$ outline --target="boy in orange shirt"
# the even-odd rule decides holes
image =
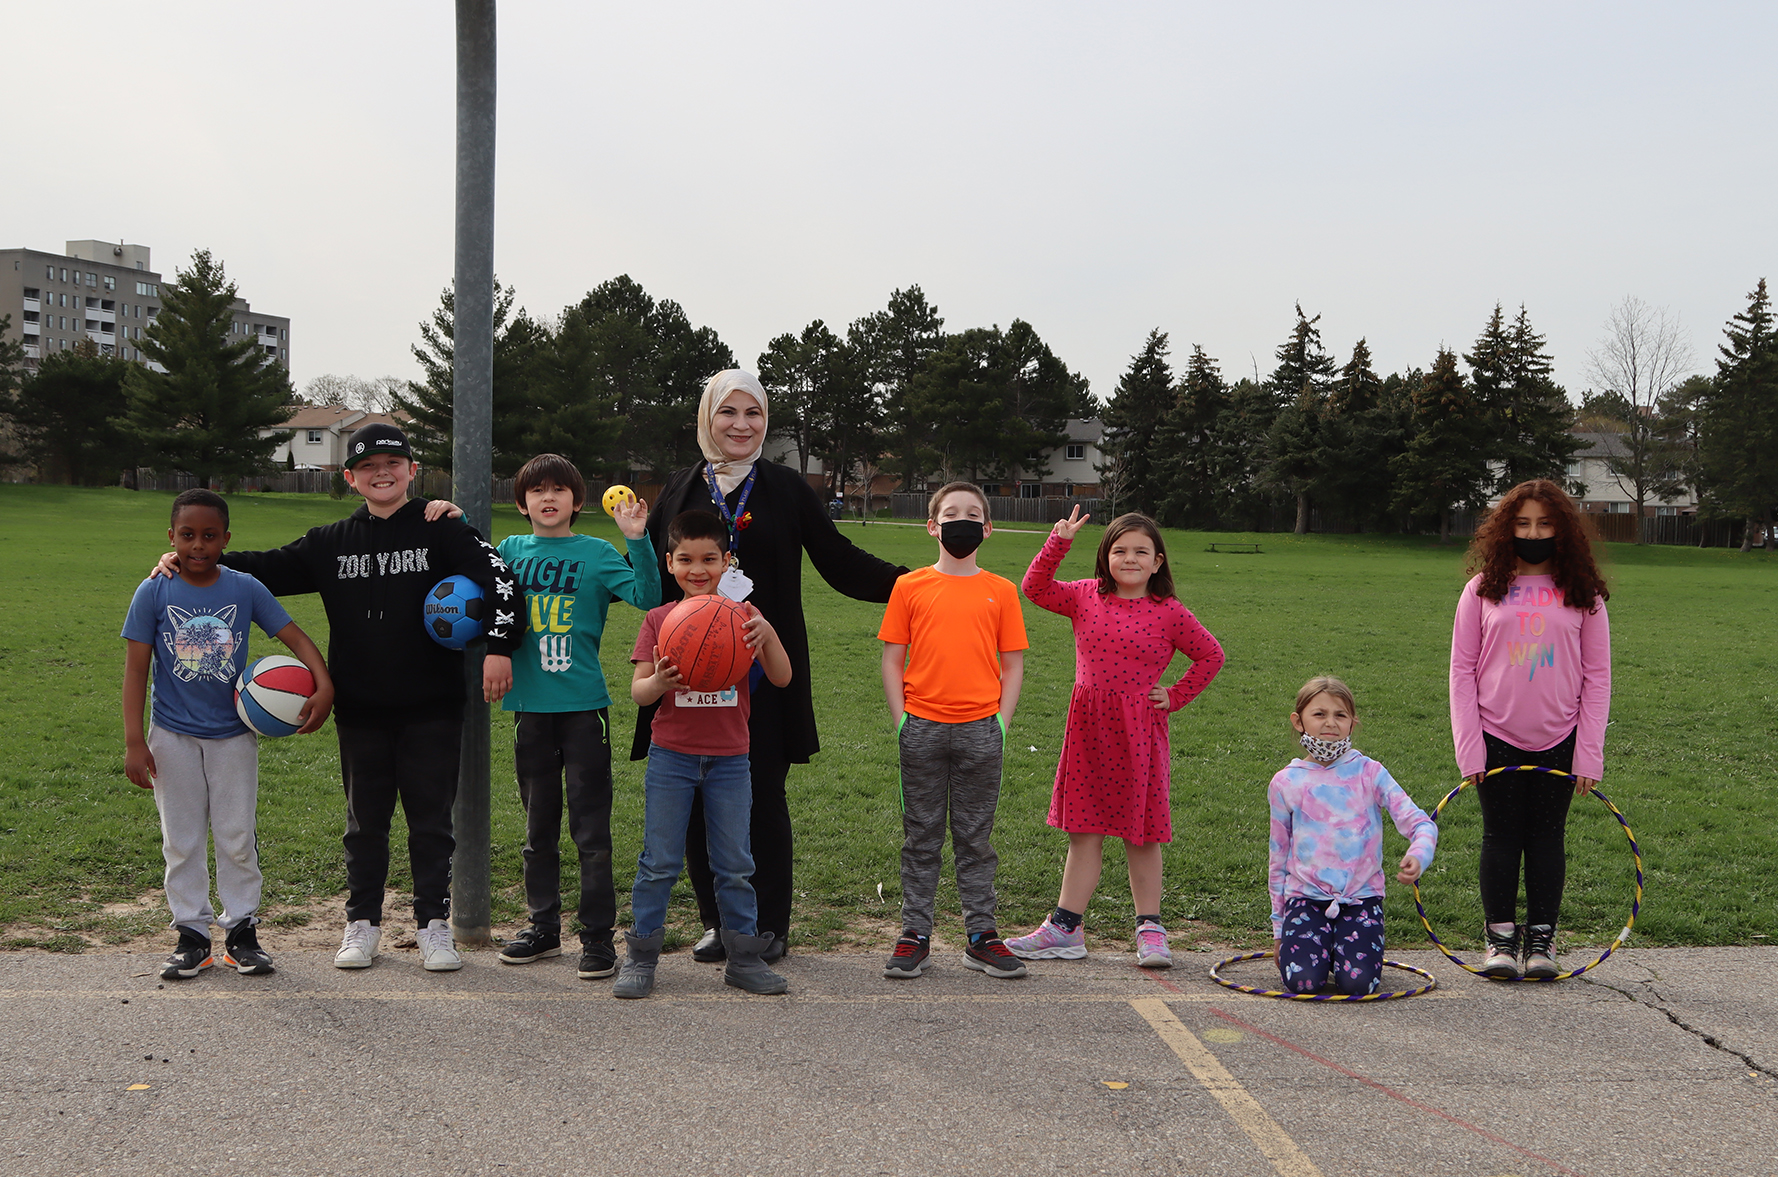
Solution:
[[[895,584],[878,636],[884,642],[883,675],[887,702],[898,731],[904,828],[901,868],[904,931],[885,964],[884,977],[904,980],[922,975],[929,961],[933,908],[947,816],[952,834],[956,876],[969,940],[964,965],[1000,979],[1025,976],[1027,967],[1007,949],[996,931],[994,877],[998,860],[990,841],[1000,785],[1005,738],[1019,698],[1027,642],[1018,591],[1011,581],[977,567],[975,551],[991,531],[986,495],[974,484],[953,481],[930,499],[927,531],[941,543],[938,563],[902,576]]]

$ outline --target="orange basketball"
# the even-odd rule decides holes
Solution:
[[[661,655],[674,663],[687,687],[699,691],[718,691],[737,684],[748,672],[753,656],[744,641],[743,627],[748,615],[744,606],[718,594],[685,597],[668,615],[659,629],[658,644]]]

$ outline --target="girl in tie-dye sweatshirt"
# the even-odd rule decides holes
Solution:
[[[1268,789],[1271,831],[1269,873],[1276,961],[1286,991],[1312,993],[1331,979],[1339,992],[1353,996],[1374,992],[1379,985],[1384,944],[1381,810],[1387,809],[1399,832],[1411,841],[1395,878],[1404,885],[1415,882],[1432,860],[1437,840],[1437,824],[1408,797],[1383,765],[1350,746],[1357,712],[1351,691],[1340,679],[1324,676],[1311,679],[1298,693],[1291,721],[1307,753],[1274,776]]]

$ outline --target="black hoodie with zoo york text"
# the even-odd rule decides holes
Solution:
[[[424,520],[425,500],[411,500],[385,519],[372,515],[364,505],[343,520],[312,529],[291,544],[265,551],[225,551],[221,563],[258,578],[275,596],[319,593],[330,625],[327,660],[336,691],[335,710],[341,722],[370,725],[386,715],[461,705],[465,697],[462,654],[435,643],[424,629],[423,608],[426,593],[443,578],[460,573],[479,585],[488,608],[485,625],[488,654],[510,655],[522,628],[521,596],[514,578],[491,544],[460,518]]]

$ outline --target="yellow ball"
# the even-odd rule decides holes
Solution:
[[[622,485],[614,485],[605,491],[602,497],[602,507],[607,514],[615,517],[615,513],[618,506],[623,503],[634,502],[637,497],[630,487]]]

